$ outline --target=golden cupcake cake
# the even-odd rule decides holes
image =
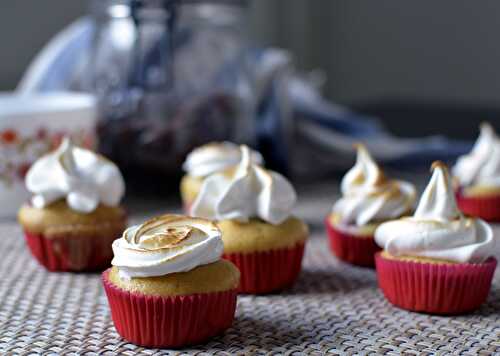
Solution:
[[[212,222],[204,219],[175,215],[164,215],[149,220],[140,225],[131,227],[125,231],[122,237],[113,243],[114,258],[112,262],[113,267],[104,272],[102,276],[115,327],[123,338],[135,344],[148,347],[180,347],[203,342],[230,327],[234,318],[240,274],[239,270],[230,262],[222,259],[223,245],[220,229]]]
[[[119,170],[112,162],[93,152],[73,145],[70,140],[64,139],[59,148],[36,161],[26,174],[26,187],[33,195],[31,201],[19,208],[18,219],[24,231],[27,244],[35,258],[50,271],[83,271],[105,269],[112,259],[111,243],[126,229],[126,212],[120,205],[125,189],[123,178]]]
[[[214,220],[221,230],[224,243],[224,258],[233,262],[241,271],[240,292],[245,293],[267,293],[283,289],[293,284],[300,272],[305,243],[308,236],[308,229],[305,223],[290,213],[297,199],[295,190],[285,177],[275,172],[264,169],[251,158],[252,153],[248,147],[240,146],[240,163],[229,172],[222,172],[211,175],[204,180],[199,193],[191,208],[192,215]]]
[[[437,314],[457,314],[469,312],[479,307],[487,299],[497,262],[493,257],[495,241],[491,227],[483,220],[464,216],[458,209],[447,168],[442,162],[435,162],[432,167],[433,173],[413,216],[390,221],[379,226],[375,233],[376,242],[384,251],[376,255],[376,266],[379,285],[387,299],[393,304],[407,310]]]
[[[487,123],[482,123],[480,130],[480,134],[471,152],[459,158],[452,170],[453,177],[455,182],[456,197],[458,205],[462,212],[469,215],[476,216],[491,222],[500,222],[500,140],[491,125]]]
[[[374,266],[374,255],[379,249],[375,243],[373,236],[376,228],[383,222],[401,217],[411,213],[415,201],[416,191],[411,183],[400,180],[389,179],[373,159],[366,148],[360,144],[357,148],[357,159],[353,168],[346,173],[341,182],[341,190],[342,196],[334,205],[332,211],[326,218],[326,226],[331,250],[340,260],[356,265],[370,267]]]
[[[199,147],[192,151],[187,157],[183,165],[183,169],[186,173],[183,177],[180,184],[180,191],[185,212],[189,212],[190,207],[195,200],[201,188],[204,179],[209,175],[217,173],[224,172],[229,175],[231,174],[231,169],[238,165],[241,159],[239,146],[230,142],[213,142]],[[259,152],[251,150],[251,159],[258,164],[263,164],[263,159]]]

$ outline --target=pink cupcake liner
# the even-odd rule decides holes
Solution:
[[[334,227],[327,218],[325,221],[329,242],[330,249],[335,256],[344,261],[354,265],[365,267],[374,267],[375,265],[374,255],[381,250],[375,243],[373,236],[366,236],[358,237],[339,230]]]
[[[404,261],[384,258],[381,253],[377,253],[375,258],[379,285],[388,301],[400,308],[412,311],[448,315],[467,313],[476,309],[485,302],[489,293],[497,262],[495,258],[489,258],[485,263],[473,264],[466,263],[458,264],[436,264]]]
[[[70,236],[60,236],[53,238],[48,238],[40,234],[33,234],[25,231],[25,238],[28,246],[32,254],[37,260],[42,265],[50,271],[73,271],[77,272],[88,271],[101,271],[110,266],[113,255],[111,244],[118,236],[84,236],[80,237]]]
[[[500,195],[493,196],[489,197],[470,197],[464,196],[459,190],[456,194],[457,205],[462,212],[467,215],[478,217],[487,221],[492,222],[500,222]]]
[[[293,285],[300,273],[304,251],[305,243],[298,243],[295,247],[273,250],[262,252],[224,254],[223,258],[230,261],[237,266],[241,274],[239,292],[249,294],[262,294],[269,293],[281,290]]]
[[[112,318],[117,331],[125,340],[140,346],[155,348],[176,348],[201,343],[221,333],[232,325],[236,309],[237,289],[219,292],[167,297],[146,295],[138,293],[126,291],[113,284],[108,278],[109,270],[102,273],[103,284],[109,302]]]

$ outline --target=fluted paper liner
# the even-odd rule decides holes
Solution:
[[[500,222],[500,195],[484,197],[470,197],[464,196],[459,190],[456,194],[456,198],[457,204],[459,208],[464,214],[472,216],[478,217],[487,221],[492,222]]]
[[[223,254],[223,258],[228,260],[237,266],[241,273],[239,292],[249,294],[265,294],[281,290],[293,285],[301,271],[302,260],[304,252],[305,243],[298,243],[295,247],[260,252]]]
[[[80,237],[76,236],[59,236],[55,238],[48,238],[41,234],[33,234],[25,231],[25,238],[28,246],[32,254],[37,260],[42,265],[50,271],[74,271],[78,272],[85,271],[101,271],[110,266],[113,254],[111,245],[117,236],[84,236]]]
[[[325,223],[329,241],[330,250],[340,259],[351,264],[366,267],[374,267],[375,265],[374,254],[381,250],[376,244],[373,236],[368,236],[358,237],[336,229],[331,223],[327,217]]]
[[[140,346],[156,348],[176,348],[201,343],[214,336],[218,335],[232,325],[236,307],[237,289],[219,292],[167,297],[159,296],[151,296],[123,290],[108,280],[109,269],[102,274],[103,285],[110,305],[112,318],[117,331],[125,340]]]
[[[497,263],[496,259],[492,258],[483,263],[474,264],[470,263],[450,264],[440,264],[404,261],[384,258],[381,253],[377,253],[375,258],[379,285],[388,301],[400,308],[412,311],[434,314],[460,314],[469,312],[476,309],[485,302],[489,293],[494,273]]]

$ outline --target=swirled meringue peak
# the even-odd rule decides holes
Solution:
[[[215,224],[205,219],[195,218],[178,215],[164,215],[149,220],[140,225],[133,226],[127,229],[121,238],[114,241],[112,245],[114,256],[112,265],[118,267],[120,277],[128,279],[135,277],[145,277],[160,276],[180,272],[187,272],[197,267],[215,262],[221,258],[223,251],[223,244],[220,231]]]
[[[229,177],[222,173],[216,173],[206,178],[203,183],[200,192],[192,206],[191,211],[192,215],[214,220],[234,220],[246,222],[251,218],[258,218],[275,225],[280,224],[289,217],[296,200],[296,192],[287,179],[278,173],[264,169],[252,160],[250,149],[246,146],[241,146],[241,159],[233,175]]]
[[[463,187],[472,186],[500,187],[500,140],[491,125],[487,123],[483,123],[480,128],[480,134],[471,152],[459,158],[452,170],[453,175]]]
[[[403,218],[385,223],[379,226],[375,232],[375,239],[377,244],[393,256],[416,256],[461,263],[470,263],[482,262],[492,255],[494,244],[493,232],[490,226],[482,220],[464,217],[457,207],[450,178],[446,166],[440,162],[434,162],[433,167],[433,174],[421,198],[417,209],[412,217]]]
[[[241,159],[241,152],[239,146],[230,142],[213,142],[199,147],[192,151],[187,157],[183,165],[183,169],[191,176],[196,177],[205,177],[211,174],[223,171],[234,166],[238,165]],[[251,150],[251,160],[255,163],[261,165],[264,163],[263,158],[259,152]]]
[[[115,164],[101,156],[89,150],[74,146],[66,137],[55,151],[42,157],[34,163],[27,173],[25,180],[27,189],[33,194],[32,203],[35,208],[43,208],[60,199],[65,198],[69,207],[77,212],[88,213],[94,211],[100,203],[109,206],[117,206],[125,193],[125,185],[122,175]]]
[[[374,222],[397,218],[410,211],[414,203],[416,194],[414,186],[407,182],[396,180],[388,179],[370,155],[367,149],[362,145],[357,145],[357,159],[355,164],[351,170],[349,170],[342,180],[341,185],[342,198],[337,201],[333,207],[333,213],[339,215],[341,219],[341,224],[361,226]]]

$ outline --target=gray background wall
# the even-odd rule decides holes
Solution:
[[[9,90],[15,87],[25,69],[35,55],[52,36],[65,26],[85,12],[86,8],[86,0],[72,0],[68,1],[56,0],[7,0],[0,3],[0,54],[0,90]]]
[[[325,95],[342,103],[354,103],[371,101],[381,98],[395,98],[467,103],[500,107],[500,85],[500,2],[493,0],[483,0],[479,2],[450,0],[405,2],[394,0],[365,1],[359,0],[340,1],[326,0],[254,0],[252,4],[251,21],[255,43],[288,48],[295,54],[297,65],[303,69],[323,68],[329,76]],[[86,11],[86,0],[58,0],[11,0],[0,2],[0,90],[13,89],[32,57],[54,33]]]
[[[450,0],[430,1],[407,1],[387,0],[369,1],[355,0],[343,1],[321,0],[266,0],[256,2],[255,10],[260,16],[255,20],[266,25],[260,27],[259,37],[267,42],[292,49],[297,56],[298,63],[305,68],[321,67],[327,71],[329,79],[327,91],[331,97],[343,102],[357,101],[389,96],[409,97],[419,99],[446,100],[457,100],[474,103],[497,104],[500,98],[500,8],[500,2],[493,0],[483,0],[478,2]]]

